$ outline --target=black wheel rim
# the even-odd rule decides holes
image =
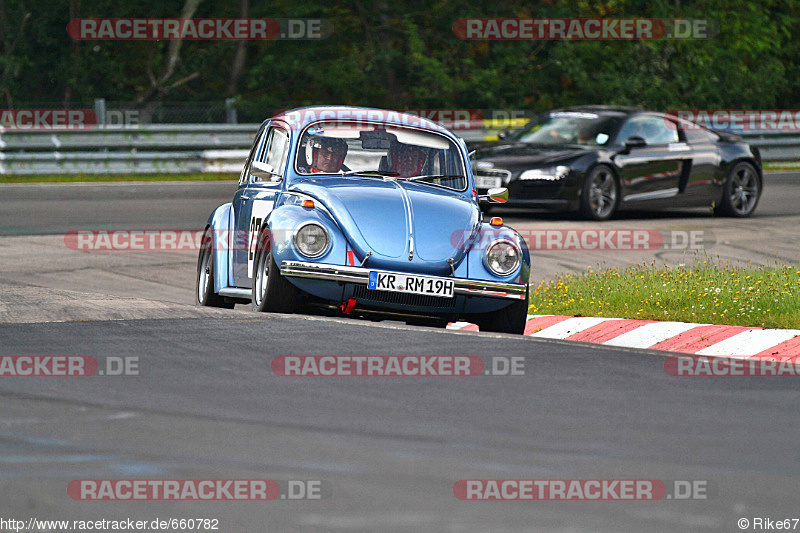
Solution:
[[[730,198],[730,203],[733,209],[737,214],[746,215],[752,211],[758,198],[758,182],[754,172],[750,167],[744,166],[737,170],[733,175],[731,179]]]
[[[598,218],[605,218],[610,214],[614,207],[617,197],[616,187],[613,175],[608,170],[599,170],[592,176],[589,191],[589,202],[591,211],[594,216]]]

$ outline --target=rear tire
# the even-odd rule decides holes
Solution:
[[[258,249],[256,257],[253,275],[252,298],[253,309],[258,312],[293,313],[295,310],[300,291],[284,277],[280,273],[279,269],[270,250],[264,249]]]
[[[614,214],[619,203],[620,193],[619,184],[611,168],[601,165],[594,168],[585,179],[583,183],[579,210],[582,217],[591,220],[602,221],[610,219]]]
[[[726,216],[735,217],[749,217],[755,210],[761,195],[761,184],[756,169],[752,164],[745,162],[740,162],[732,168],[723,188],[723,195],[720,202],[720,213]]]
[[[476,321],[480,331],[496,332],[501,333],[524,334],[527,318],[529,289],[526,289],[526,296],[524,300],[516,301],[509,306],[498,311],[481,315]]]
[[[214,307],[229,309],[233,309],[235,304],[226,300],[214,292],[214,275],[213,242],[209,229],[204,233],[198,260],[196,282],[196,303],[201,306]]]

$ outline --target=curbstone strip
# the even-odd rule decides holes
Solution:
[[[762,358],[800,359],[800,329],[768,329],[764,328],[675,322],[595,317],[578,317],[558,315],[529,315],[524,335],[534,337],[578,341],[616,346],[703,355],[709,355],[736,358]],[[474,324],[459,322],[448,325],[448,329],[478,330]]]

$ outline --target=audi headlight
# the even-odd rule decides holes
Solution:
[[[560,166],[546,168],[534,169],[523,172],[520,176],[519,180],[534,180],[557,181],[566,177],[570,170],[569,166],[558,165]]]
[[[517,245],[508,240],[500,240],[491,244],[486,253],[486,263],[491,271],[500,276],[505,276],[510,274],[518,268],[521,262],[521,251]]]
[[[322,226],[313,222],[307,222],[299,227],[295,232],[294,239],[294,244],[298,251],[305,256],[312,258],[321,256],[327,249],[329,245],[329,238],[327,230]]]

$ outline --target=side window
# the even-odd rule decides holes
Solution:
[[[272,127],[264,134],[264,139],[257,149],[253,160],[262,163],[268,167],[270,172],[274,172],[270,181],[276,182],[281,180],[288,152],[288,135],[285,131]],[[263,178],[250,174],[250,183],[261,182]]]
[[[267,131],[265,128],[259,130],[255,138],[253,146],[242,170],[239,181],[239,185],[241,185],[248,182],[248,171],[253,160],[257,160],[257,155],[261,149],[262,150],[267,137]],[[252,177],[249,178],[252,182]]]
[[[623,126],[620,131],[618,139],[619,143],[623,143],[629,138],[635,136],[641,137],[646,141],[647,145],[659,145],[679,142],[679,136],[676,125],[666,119],[662,117],[649,115],[640,115],[629,119]]]
[[[258,143],[254,146],[254,150],[248,163],[247,168],[249,170],[253,161],[258,161],[263,162],[266,152],[270,135],[273,129],[269,128],[264,130],[260,135]],[[261,181],[261,179],[249,173],[249,182],[251,183]]]
[[[683,120],[680,121],[682,130],[686,138],[690,143],[695,144],[714,142],[719,139],[717,135],[703,127],[693,123]]]
[[[270,132],[269,146],[263,162],[272,170],[277,174],[273,177],[273,181],[279,181],[283,174],[288,153],[288,134],[284,131],[273,127]]]

